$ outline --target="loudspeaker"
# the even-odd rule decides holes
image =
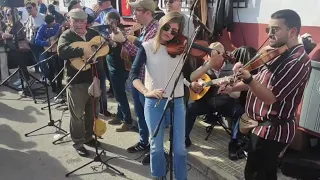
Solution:
[[[5,7],[24,7],[25,5],[24,0],[0,0],[0,6]]]

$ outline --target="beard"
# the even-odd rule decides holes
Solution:
[[[270,38],[269,41],[269,46],[275,48],[277,48],[286,44],[287,44],[288,38],[287,36],[281,37],[277,37],[273,35],[268,37]]]

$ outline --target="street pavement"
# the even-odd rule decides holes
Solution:
[[[0,89],[0,174],[1,180],[62,180],[66,179],[71,180],[100,180],[104,179],[111,180],[125,179],[134,180],[142,180],[151,179],[150,166],[144,166],[140,163],[142,154],[141,153],[133,154],[126,153],[126,148],[136,143],[139,137],[137,132],[133,131],[119,133],[115,132],[116,126],[108,125],[108,129],[101,139],[102,145],[99,152],[104,148],[105,154],[101,156],[104,161],[113,166],[125,174],[125,177],[120,176],[111,170],[103,166],[99,162],[95,162],[85,167],[74,173],[67,178],[65,174],[91,161],[95,156],[95,149],[90,147],[86,148],[90,151],[90,157],[86,158],[79,156],[72,147],[72,142],[66,142],[61,144],[53,145],[54,138],[57,130],[53,127],[47,127],[32,134],[25,138],[25,134],[42,126],[47,125],[49,119],[48,110],[40,110],[47,105],[41,103],[46,99],[39,99],[36,105],[31,98],[21,98],[18,93],[2,85]],[[62,128],[68,131],[69,127],[69,119],[68,110],[65,113],[52,107],[52,120],[62,119]],[[194,168],[188,165],[188,179],[193,180],[205,180],[208,179]],[[109,109],[112,113],[116,111],[116,104],[113,99],[109,99]],[[45,98],[42,94],[39,98]]]

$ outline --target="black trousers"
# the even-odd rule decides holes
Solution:
[[[61,91],[62,86],[63,72],[58,75],[60,76],[57,77],[55,82],[52,82],[52,81],[55,77],[64,67],[64,62],[61,58],[60,59],[56,53],[47,52],[47,58],[52,57],[51,59],[47,61],[47,63],[49,71],[47,77],[50,82],[51,87],[52,85],[52,91],[54,92],[58,92],[60,89]]]
[[[286,146],[286,144],[271,140],[266,140],[261,138],[254,134],[250,134],[250,139],[248,148],[248,154],[247,161],[245,169],[245,180],[277,180],[277,171],[278,167],[277,163],[278,157],[279,155]]]

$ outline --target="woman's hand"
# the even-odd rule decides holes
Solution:
[[[145,97],[149,97],[150,99],[150,97],[160,99],[162,99],[164,91],[163,89],[156,89],[151,91],[147,90],[143,92],[145,93],[143,93]]]

